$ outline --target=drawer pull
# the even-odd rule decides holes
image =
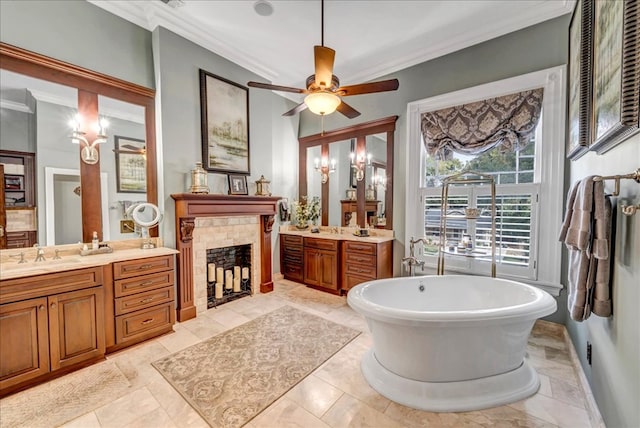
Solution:
[[[150,323],[154,321],[154,318],[151,318],[141,322],[142,325],[145,325]]]
[[[359,273],[365,273],[369,272],[369,270],[365,269],[352,269]]]
[[[155,299],[153,298],[146,298],[148,299],[144,299],[139,302],[141,303],[148,303],[153,301]]]
[[[352,256],[350,257],[355,261],[362,262],[366,262],[370,260],[370,259],[362,257],[358,257]]]
[[[350,245],[350,249],[355,250],[370,250],[370,247],[365,246],[353,245],[354,244]]]
[[[139,270],[145,270],[149,269],[153,267],[153,265],[149,264],[143,264],[145,265],[141,265],[138,269]]]
[[[155,282],[151,281],[148,281],[144,282],[140,284],[142,286],[146,286],[151,285]]]

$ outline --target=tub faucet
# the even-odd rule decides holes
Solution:
[[[42,261],[46,261],[45,257],[44,256],[44,248],[38,245],[40,244],[35,244],[34,247],[36,247],[37,251],[37,256],[35,260],[33,261],[37,262]]]
[[[419,260],[414,256],[409,256],[402,259],[402,263],[407,265],[408,266],[408,270],[409,276],[414,276],[414,266],[419,266],[424,269],[425,260]]]
[[[422,242],[424,244],[422,245],[427,244],[427,242],[426,238],[422,238],[414,239],[413,236],[410,240],[410,256],[413,257],[415,256],[414,251],[415,244]]]

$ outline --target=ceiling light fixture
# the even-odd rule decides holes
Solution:
[[[304,102],[310,111],[318,115],[325,115],[333,113],[341,103],[341,98],[329,91],[325,90],[323,91],[311,93],[305,97]]]
[[[273,5],[269,2],[265,0],[258,0],[254,3],[253,7],[256,13],[261,16],[270,16],[273,12]]]

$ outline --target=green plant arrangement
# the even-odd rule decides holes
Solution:
[[[320,214],[320,201],[318,197],[314,197],[308,202],[306,196],[301,196],[302,201],[293,201],[296,224],[297,228],[304,228],[308,227],[310,221],[315,222],[319,218]]]

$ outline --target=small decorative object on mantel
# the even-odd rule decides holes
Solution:
[[[228,174],[229,192],[230,195],[248,195],[247,183],[247,179],[245,175],[237,174]]]
[[[207,185],[207,173],[202,166],[202,162],[196,162],[195,167],[191,172],[191,183],[190,192],[194,193],[209,194],[209,188]]]
[[[256,184],[256,196],[271,196],[270,187],[270,181],[265,178],[264,175],[261,175],[260,179],[255,182]]]
[[[347,189],[346,192],[346,199],[349,200],[356,200],[356,190],[354,189]]]

